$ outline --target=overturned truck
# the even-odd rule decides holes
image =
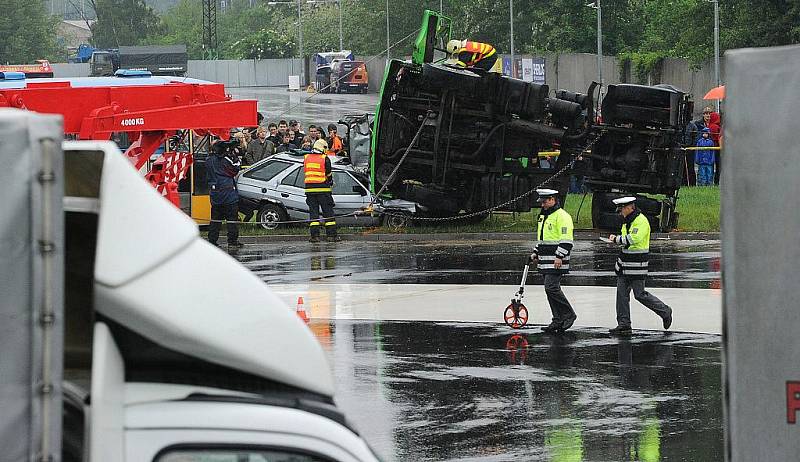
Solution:
[[[374,125],[371,166],[373,188],[419,204],[433,217],[471,216],[474,220],[487,216],[485,212],[507,202],[500,210],[527,212],[537,205],[533,189],[545,183],[566,195],[571,175],[582,177],[593,192],[592,217],[594,227],[613,229],[619,225],[611,200],[623,194],[637,194],[641,210],[648,216],[654,230],[669,231],[677,225],[676,201],[684,170],[680,141],[693,109],[687,94],[669,85],[644,86],[625,84],[608,86],[601,106],[602,120],[596,112],[596,83],[584,94],[560,90],[551,93],[549,87],[475,69],[458,69],[443,63],[444,44],[450,39],[450,19],[426,10],[411,62],[392,60],[387,66]],[[559,152],[552,162],[540,162],[540,154]]]

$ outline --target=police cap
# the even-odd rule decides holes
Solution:
[[[619,207],[634,203],[636,200],[636,198],[632,196],[624,196],[626,197],[621,197],[613,200],[613,203]]]
[[[536,192],[538,196],[538,202],[542,202],[546,199],[550,197],[554,197],[558,195],[560,193],[556,190],[552,189],[546,189],[542,188],[544,189],[536,189]]]

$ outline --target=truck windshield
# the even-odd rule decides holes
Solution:
[[[103,54],[95,54],[93,58],[94,62],[100,64],[110,64],[112,63],[112,59],[111,54],[105,53]]]

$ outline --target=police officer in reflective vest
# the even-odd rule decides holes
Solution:
[[[624,197],[613,200],[623,218],[623,222],[620,235],[610,235],[609,239],[613,242],[622,246],[621,252],[616,261],[615,271],[618,276],[616,302],[617,327],[609,330],[612,335],[631,335],[630,302],[630,293],[632,289],[635,299],[661,317],[664,329],[668,329],[672,322],[672,309],[656,297],[645,290],[645,281],[648,271],[648,263],[650,240],[650,225],[647,217],[635,207],[636,197]]]
[[[319,242],[321,232],[320,227],[325,226],[327,240],[332,242],[342,240],[337,234],[336,223],[334,218],[334,201],[332,195],[332,168],[330,158],[324,153],[329,149],[325,140],[319,139],[314,144],[311,153],[304,155],[304,177],[306,201],[309,208],[310,226],[310,242]],[[322,220],[320,220],[320,207],[322,211]]]
[[[451,55],[448,63],[462,68],[473,67],[482,69],[488,71],[492,69],[497,59],[496,49],[491,45],[483,43],[466,40],[450,40],[447,45],[447,50]]]
[[[567,274],[570,268],[570,257],[573,246],[573,222],[571,217],[560,205],[557,197],[558,191],[550,189],[537,189],[538,200],[542,205],[538,220],[537,237],[538,241],[530,258],[530,262],[537,261],[537,268],[544,278],[544,288],[552,313],[552,322],[541,330],[550,333],[562,333],[571,327],[576,319],[576,315],[572,307],[561,289],[561,281],[562,275]]]

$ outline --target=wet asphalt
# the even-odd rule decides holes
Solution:
[[[560,337],[543,334],[535,327],[514,331],[498,323],[324,320],[315,318],[309,325],[329,355],[337,386],[337,402],[381,457],[390,461],[466,460],[483,461],[723,461],[721,385],[721,344],[719,335],[638,331],[629,339],[610,337],[605,329],[579,327]],[[530,241],[485,241],[365,242],[352,241],[314,245],[301,241],[249,245],[234,255],[267,283],[500,284],[518,284],[522,267],[534,244]],[[653,241],[648,287],[718,289],[720,284],[720,241]],[[598,241],[577,241],[571,274],[563,280],[565,285],[613,286],[616,250]],[[540,276],[532,273],[527,284],[541,284]]]
[[[302,241],[289,241],[251,245],[238,252],[237,258],[267,283],[286,283],[316,281],[334,283],[454,284],[519,284],[522,269],[533,248],[533,241],[485,241],[368,242],[350,241],[335,243],[312,244]],[[702,241],[669,241],[652,241],[648,287],[662,287],[716,289],[720,288],[720,244],[718,240]],[[577,241],[571,262],[572,272],[561,281],[563,285],[616,286],[616,279],[613,269],[618,250],[610,245],[592,241]],[[532,271],[527,284],[542,284],[541,276]]]
[[[264,115],[268,122],[277,122],[282,119],[288,121],[294,119],[300,121],[304,130],[311,124],[326,126],[330,123],[336,123],[344,114],[354,114],[375,113],[378,98],[377,94],[310,94],[306,92],[290,92],[283,88],[228,88],[228,92],[237,99],[254,99],[258,101],[258,111]]]
[[[543,334],[534,326],[514,332],[500,323],[369,321],[313,319],[309,325],[329,355],[337,387],[337,403],[381,457],[388,461],[643,461],[723,461],[721,382],[721,343],[718,335],[637,331],[629,340],[610,337],[605,329],[579,327],[560,337]],[[533,241],[432,241],[420,242],[346,242],[313,245],[299,240],[250,245],[233,255],[268,284],[479,284],[518,285],[522,268],[533,247]],[[720,241],[652,241],[648,287],[720,289]],[[229,90],[236,98],[254,98],[269,121],[299,119],[303,125],[335,123],[342,114],[374,112],[377,95],[318,95],[261,88]],[[562,280],[565,286],[615,286],[613,267],[617,249],[594,241],[577,241],[570,275]],[[526,283],[542,285],[541,277],[533,272]]]
[[[337,401],[370,444],[387,460],[419,461],[436,460],[523,461],[723,461],[720,344],[718,335],[638,333],[628,339],[611,338],[602,330],[581,329],[556,337],[529,329],[514,332],[495,324],[344,321],[330,322],[319,320],[310,325],[330,355],[338,389]]]

